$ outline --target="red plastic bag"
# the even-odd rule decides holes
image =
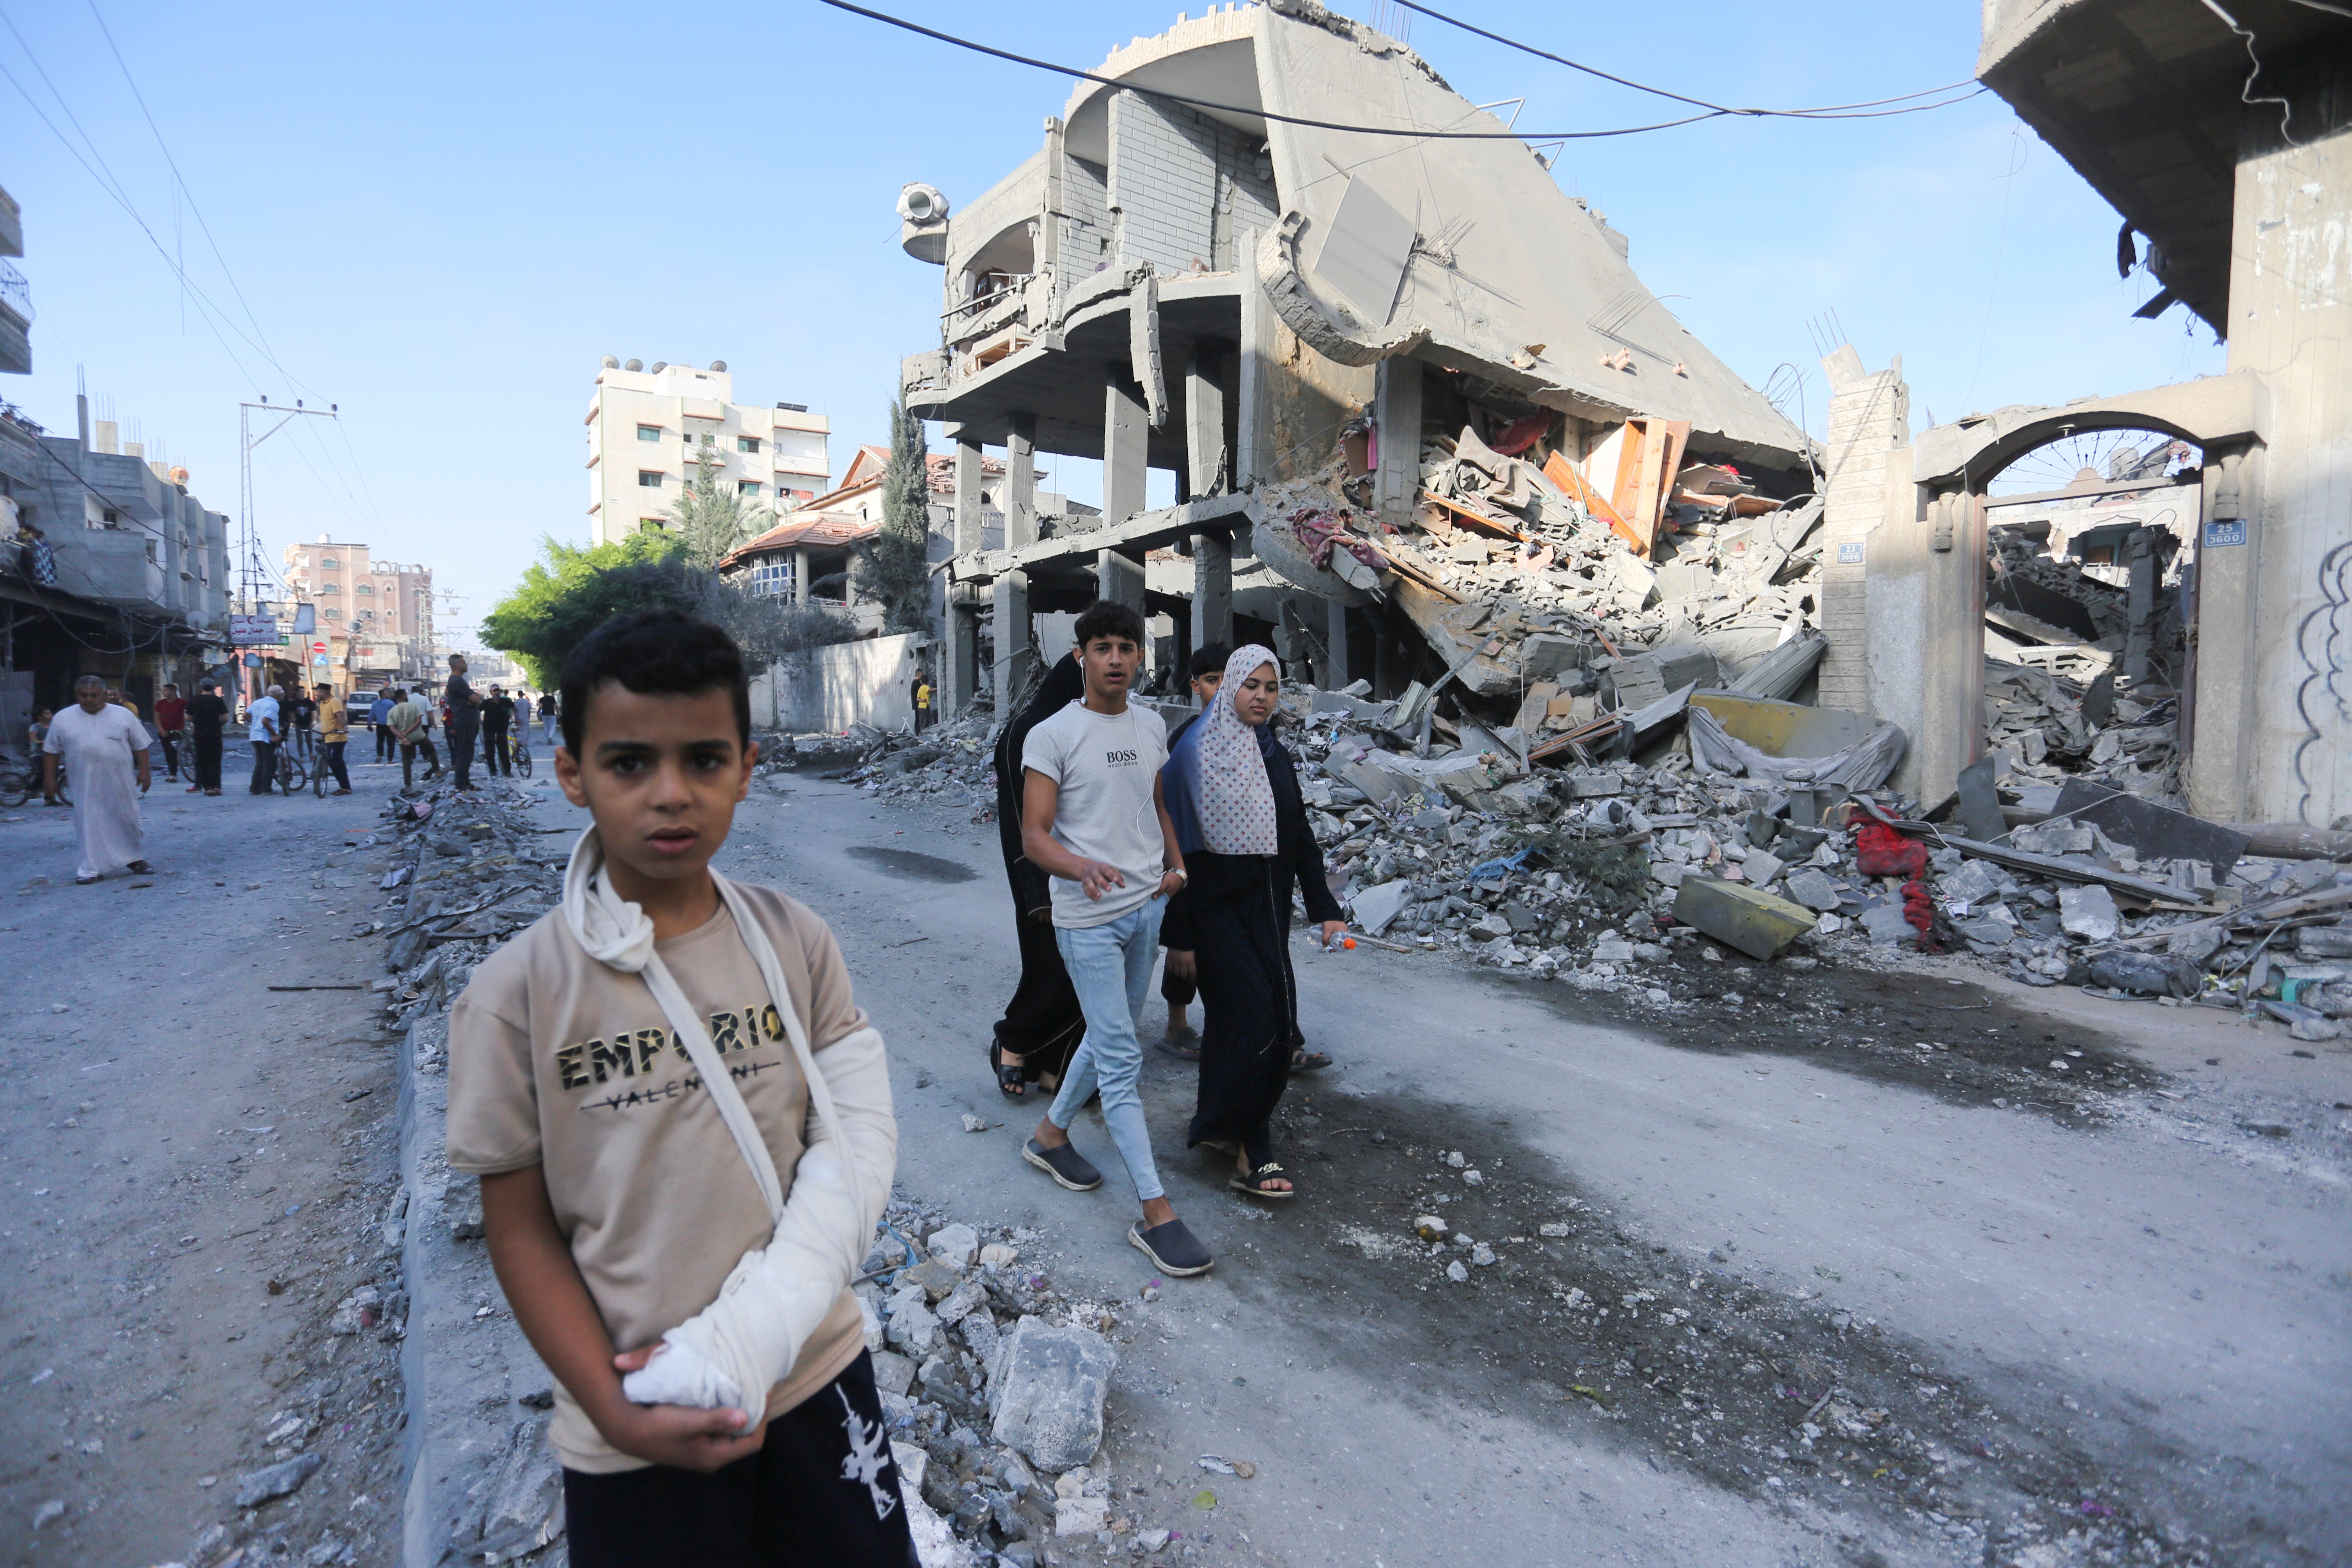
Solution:
[[[1889,826],[1875,821],[1864,821],[1856,830],[1857,869],[1865,876],[1916,878],[1926,873],[1929,856],[1924,845],[1906,838]]]

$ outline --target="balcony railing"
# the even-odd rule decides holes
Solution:
[[[0,260],[0,304],[5,304],[29,324],[35,319],[36,313],[31,300],[29,284],[22,273],[7,261]]]

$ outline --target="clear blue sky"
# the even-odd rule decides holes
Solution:
[[[0,379],[0,394],[54,429],[71,429],[76,372],[192,476],[207,505],[236,511],[236,403],[259,393],[341,404],[342,429],[289,432],[257,457],[257,510],[268,551],[324,532],[433,566],[467,623],[509,586],[544,534],[585,539],[583,415],[600,355],[730,364],[744,402],[801,401],[832,416],[836,474],[859,441],[882,439],[899,355],[936,345],[939,272],[899,253],[892,206],[901,183],[920,178],[968,200],[1033,150],[1067,81],[893,32],[806,1],[696,10],[604,4],[186,6],[98,0],[194,205],[174,182],[87,0],[1,1],[0,62],[69,137],[68,108],[150,228],[237,328],[223,346],[154,247],[7,81],[0,79],[0,181],[24,206],[37,373]],[[2114,213],[1990,95],[1928,114],[1826,123],[1737,120],[1569,146],[1555,173],[1630,236],[1634,267],[1695,332],[1759,387],[1784,361],[1807,368],[1809,425],[1820,431],[1823,384],[1807,321],[1832,310],[1873,369],[1902,353],[1918,425],[1979,408],[2120,392],[2220,369],[2210,333],[2128,319],[2151,286],[2114,273]],[[1617,72],[1719,101],[1786,107],[1874,99],[1969,77],[1979,20],[1970,0],[1671,0],[1634,7],[1454,0],[1464,17]],[[1536,132],[1644,122],[1669,106],[1413,16],[1408,40],[1474,102],[1527,97],[1519,126]],[[888,0],[881,8],[1077,67],[1173,22],[1172,5],[1041,3],[987,10],[929,0]],[[1069,464],[1063,486],[1087,498],[1095,480]]]

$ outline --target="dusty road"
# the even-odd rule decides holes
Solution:
[[[2341,1562],[2352,1546],[2339,1500],[2352,1482],[2351,1054],[2240,1026],[2231,1016],[2023,990],[1962,970],[1797,974],[1693,962],[1672,977],[1683,1005],[1634,1017],[1616,999],[1373,950],[1328,956],[1297,949],[1307,1029],[1339,1066],[1295,1086],[1290,1133],[1307,1195],[1271,1212],[1225,1192],[1218,1164],[1181,1151],[1192,1069],[1154,1052],[1146,1098],[1173,1199],[1222,1258],[1210,1279],[1173,1285],[1125,1352],[1113,1458],[1147,1523],[1182,1529],[1209,1559],[1285,1563],[1802,1563]],[[779,880],[833,921],[896,1059],[904,1187],[977,1221],[1040,1226],[1063,1246],[1056,1283],[1132,1300],[1150,1274],[1121,1235],[1131,1212],[1098,1120],[1082,1120],[1077,1141],[1114,1173],[1093,1195],[1054,1189],[1016,1157],[1037,1107],[1007,1108],[984,1069],[986,1031],[1006,993],[1013,950],[993,830],[940,805],[908,811],[805,777],[745,808],[732,868]],[[1410,1226],[1439,1214],[1499,1257],[1456,1284]],[[1201,1454],[1255,1461],[1254,1480],[1203,1474]]]
[[[1192,1069],[1154,1052],[1146,1095],[1173,1199],[1221,1256],[1216,1273],[1144,1303],[1121,1177],[1093,1195],[1062,1193],[1017,1159],[1036,1107],[997,1096],[983,1055],[1013,960],[993,830],[939,806],[908,812],[810,777],[761,783],[721,866],[782,884],[833,921],[895,1058],[905,1191],[977,1224],[1037,1227],[1030,1253],[1066,1294],[1122,1300],[1129,1324],[1108,1447],[1126,1513],[1182,1533],[1170,1552],[1184,1563],[2335,1563],[2352,1550],[2337,1502],[2352,1472],[2352,1224],[2345,1214],[2352,1055],[2242,1028],[2228,1017],[1987,984],[1967,971],[1763,973],[1738,960],[1671,972],[1671,1011],[1374,950],[1297,957],[1308,1031],[1340,1064],[1295,1087],[1286,1139],[1306,1195],[1269,1211],[1226,1193],[1218,1166],[1181,1151]],[[65,814],[26,809],[0,823],[11,947],[0,1026],[20,1077],[5,1115],[13,1216],[0,1224],[1,1561],[131,1566],[192,1559],[208,1524],[247,1524],[246,1562],[390,1562],[398,1458],[397,1279],[383,1226],[394,1185],[390,1055],[366,992],[268,992],[269,984],[366,984],[381,973],[369,837],[391,780],[368,765],[352,800],[150,797],[152,886],[73,889]],[[241,1476],[315,1455],[323,1468],[247,1519],[232,1497]],[[1412,1234],[1428,1214],[1484,1246],[1436,1247]],[[371,1284],[387,1298],[367,1323],[333,1309]],[[1250,1462],[1254,1477],[1204,1472],[1201,1455]],[[1091,1115],[1079,1144],[1116,1166]]]
[[[342,799],[247,795],[237,750],[229,758],[230,792],[211,800],[159,778],[143,808],[154,875],[76,888],[69,812],[32,805],[0,818],[1,909],[0,1033],[15,1078],[0,1118],[8,1163],[0,1247],[0,1562],[124,1568],[195,1558],[205,1529],[237,1519],[239,1479],[277,1462],[316,1472],[269,1510],[246,1562],[383,1563],[396,1496],[399,1403],[392,1345],[373,1332],[331,1332],[333,1308],[385,1269],[378,1226],[394,1178],[390,1054],[363,991],[269,991],[270,984],[366,984],[379,973],[380,940],[351,938],[376,898],[352,847],[371,832],[397,769],[354,767],[355,795]]]

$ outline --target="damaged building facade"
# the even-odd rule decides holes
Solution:
[[[905,363],[908,405],[954,439],[957,501],[944,695],[959,710],[984,689],[1017,691],[1036,665],[1033,616],[1110,597],[1172,619],[1178,647],[1260,637],[1328,689],[1360,680],[1381,700],[1432,689],[1451,665],[1460,689],[1517,707],[1539,687],[1561,703],[1660,684],[1655,666],[1607,672],[1680,629],[1694,654],[1702,630],[1725,629],[1717,686],[1811,629],[1803,595],[1774,592],[1770,574],[1714,629],[1662,614],[1661,573],[1712,584],[1717,544],[1750,565],[1780,545],[1782,569],[1805,565],[1782,503],[1815,489],[1807,438],[1676,322],[1631,270],[1624,237],[1559,188],[1546,163],[1402,45],[1308,3],[1219,8],[1111,54],[1098,73],[1137,89],[1083,83],[1022,166],[952,216],[938,191],[911,185],[900,202],[906,249],[945,268],[942,348]],[[1103,513],[1040,526],[1029,458],[1047,451],[1103,461]],[[1288,123],[1295,120],[1440,126],[1484,133],[1486,140],[1414,141]],[[1146,509],[1149,469],[1172,471],[1176,505]],[[1006,483],[982,470],[987,447],[1006,452]]]
[[[2122,215],[2116,265],[2158,285],[2139,317],[2186,310],[2229,344],[2226,374],[2117,395],[1998,409],[1912,434],[1899,363],[1874,374],[1849,348],[1830,356],[1823,698],[1871,710],[1915,737],[1896,783],[1925,803],[1948,797],[1964,769],[1989,757],[2025,786],[2009,793],[2030,808],[2059,784],[2053,763],[2211,820],[2323,834],[2352,827],[2352,470],[2344,436],[2352,398],[2352,306],[2341,251],[2352,217],[2352,109],[2343,68],[2352,22],[2290,1],[1986,0],[1978,74]]]
[[[2352,806],[2347,582],[2341,441],[2327,435],[2345,380],[2340,289],[2317,237],[2345,226],[2341,91],[2323,78],[2292,89],[2296,127],[2239,102],[2245,47],[2195,0],[2140,6],[2004,0],[1988,5],[1981,74],[2127,215],[2168,293],[2231,337],[2231,374],[2126,396],[1977,415],[1915,435],[1899,364],[1873,374],[1849,346],[1826,358],[1834,400],[1818,447],[1687,332],[1634,276],[1625,237],[1557,184],[1546,162],[1400,43],[1303,0],[1221,8],[1114,52],[1045,124],[1038,152],[960,210],[929,185],[901,195],[903,246],[944,270],[941,347],[904,363],[908,404],[956,443],[942,696],[950,711],[1026,685],[1038,669],[1035,616],[1108,597],[1170,618],[1176,646],[1265,639],[1313,684],[1427,757],[1433,738],[1528,765],[1694,754],[1706,770],[1780,775],[1792,760],[1822,789],[1889,787],[1930,811],[1992,757],[2010,814],[2040,815],[2074,776],[2223,820],[2328,826]],[[1103,461],[1102,515],[1040,518],[1031,459],[1050,451]],[[1475,140],[1407,139],[1297,121],[1481,132]],[[2189,167],[2149,163],[2166,136],[2199,151]],[[1175,505],[1146,506],[1150,469],[1173,473]]]

